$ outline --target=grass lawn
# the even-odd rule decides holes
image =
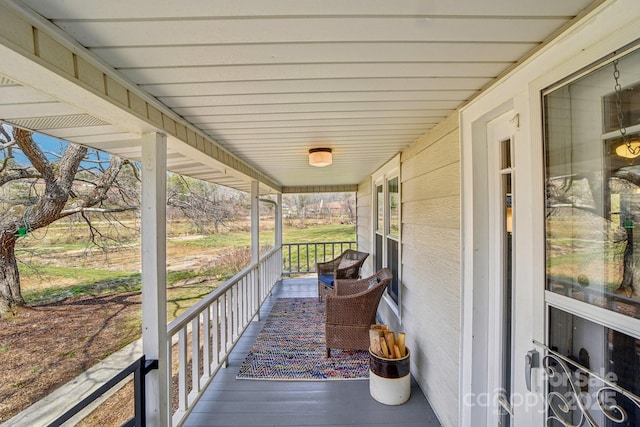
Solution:
[[[0,319],[0,354],[5,368],[0,373],[0,424],[106,356],[138,338],[141,332],[140,269],[140,245],[127,236],[125,245],[105,251],[88,248],[77,233],[66,227],[52,227],[45,233],[33,233],[21,239],[16,247],[21,277],[22,291],[28,305],[13,318]],[[207,236],[195,235],[170,237],[167,242],[167,313],[169,321],[178,316],[248,264],[250,257],[250,234],[247,229]],[[303,228],[285,227],[283,240],[290,243],[344,241],[355,241],[355,225],[331,224]],[[272,247],[274,239],[273,230],[265,227],[260,236],[261,246]]]

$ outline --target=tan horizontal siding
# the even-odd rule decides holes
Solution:
[[[455,427],[458,423],[458,393],[459,389],[461,304],[460,291],[461,269],[460,250],[460,157],[458,123],[458,115],[454,114],[418,140],[401,154],[402,235],[402,323],[415,348],[420,348],[422,353],[416,362],[419,382],[443,425]]]

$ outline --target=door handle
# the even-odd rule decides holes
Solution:
[[[526,386],[528,391],[532,391],[532,372],[533,368],[539,368],[539,352],[536,350],[531,350],[526,353],[525,359],[525,376]]]

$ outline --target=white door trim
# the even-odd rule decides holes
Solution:
[[[511,367],[511,373],[513,377],[515,364],[513,360],[506,360],[504,351],[505,330],[509,325],[509,329],[513,328],[513,321],[507,326],[503,315],[506,302],[504,289],[505,271],[504,265],[505,261],[504,255],[505,243],[503,228],[503,204],[501,187],[502,173],[501,157],[502,141],[509,140],[513,147],[517,125],[514,119],[518,117],[515,111],[511,110],[487,123],[489,212],[489,235],[488,246],[491,262],[489,266],[488,294],[489,298],[488,327],[488,343],[487,390],[491,398],[487,415],[487,426],[499,426],[499,409],[498,402],[503,386],[503,365],[508,363]],[[511,351],[513,354],[513,343],[510,336]],[[513,180],[513,166],[511,174]],[[505,395],[506,400],[511,397]],[[512,271],[512,280],[515,275]]]

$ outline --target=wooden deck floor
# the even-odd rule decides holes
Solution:
[[[409,426],[422,427],[441,426],[416,382],[412,379],[411,399],[403,405],[389,406],[379,403],[370,397],[368,380],[322,381],[289,381],[235,380],[236,374],[277,298],[317,296],[317,283],[315,278],[298,279],[286,279],[274,289],[273,295],[266,300],[261,312],[261,321],[252,323],[231,354],[228,368],[221,370],[205,392],[184,425],[191,427],[199,426],[220,427],[242,426],[246,427],[305,426],[347,426],[352,427],[379,426],[392,427]]]

